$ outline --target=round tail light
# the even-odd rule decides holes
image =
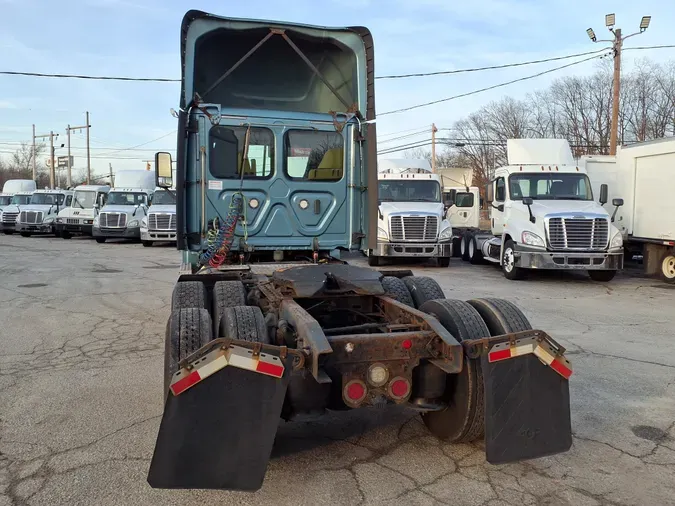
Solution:
[[[408,380],[402,377],[395,377],[389,384],[389,393],[391,397],[397,400],[400,400],[405,398],[409,395],[411,390],[410,383]]]
[[[365,383],[360,380],[350,380],[345,386],[343,390],[343,397],[345,401],[348,405],[353,406],[357,405],[365,399],[367,393],[367,389]]]

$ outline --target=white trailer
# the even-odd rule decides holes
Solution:
[[[666,138],[653,141],[638,143],[618,148],[616,156],[583,156],[582,161],[591,179],[594,188],[607,184],[610,198],[623,199],[623,205],[617,209],[614,223],[621,230],[624,240],[624,247],[631,257],[636,254],[642,255],[644,268],[647,275],[660,275],[663,280],[675,284],[675,138]]]

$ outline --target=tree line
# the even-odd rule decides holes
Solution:
[[[437,164],[441,166],[473,168],[475,186],[482,186],[490,180],[495,167],[507,165],[506,138],[564,138],[569,141],[575,156],[609,153],[613,85],[612,62],[605,62],[600,68],[589,76],[570,76],[557,79],[546,89],[533,92],[522,99],[506,97],[488,104],[454,123],[446,141],[441,141],[440,156],[437,148]],[[618,144],[627,144],[661,138],[675,135],[675,61],[661,64],[645,59],[637,61],[632,71],[623,73],[620,84],[620,105],[618,131]],[[430,152],[422,148],[406,152],[406,157],[430,159]]]

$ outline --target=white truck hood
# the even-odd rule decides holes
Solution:
[[[100,211],[100,213],[105,213],[109,212],[118,213],[127,213],[130,217],[137,208],[136,216],[143,216],[143,211],[142,207],[133,206],[129,205],[105,205]]]
[[[166,213],[175,214],[176,212],[176,205],[151,205],[148,211],[148,214],[155,213]]]
[[[379,205],[380,210],[383,215],[389,215],[401,213],[410,214],[426,214],[435,215],[441,217],[443,214],[444,207],[442,203],[430,202],[381,202]]]
[[[18,205],[20,206],[14,205],[9,205],[1,209],[3,211],[1,212],[14,213],[18,213],[26,207],[30,205],[28,204],[24,205],[26,206]]]
[[[609,212],[598,203],[594,201],[564,200],[535,200],[531,207],[533,215],[542,217],[548,214],[557,213],[567,213],[583,215],[585,213],[601,214],[605,216],[609,216]]]
[[[19,206],[21,211],[41,211],[47,213],[51,210],[55,211],[57,206],[54,204],[25,204],[27,205]],[[63,206],[60,206],[60,209],[63,209]],[[12,206],[15,207],[17,206]]]

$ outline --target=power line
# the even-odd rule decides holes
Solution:
[[[487,91],[506,86],[512,84],[532,79],[550,73],[595,59],[602,58],[612,53],[607,53],[599,56],[594,56],[581,60],[534,74],[480,89],[449,97],[411,106],[382,113],[379,113],[380,116],[403,112],[440,103],[457,99]]]
[[[635,50],[641,50],[660,49],[671,48],[675,48],[675,45],[655,45],[653,46],[640,46],[636,47],[622,48],[622,51]]]
[[[112,154],[125,151],[136,149],[169,136],[170,135],[175,135],[177,131],[171,131],[155,139],[133,146],[126,148],[117,149],[109,152],[110,153],[103,153],[103,155]]]
[[[611,48],[603,48],[598,50],[580,53],[557,57],[553,57],[544,59],[498,65],[481,67],[452,70],[421,73],[415,73],[394,75],[378,76],[374,79],[396,79],[416,77],[424,77],[440,75],[444,75],[482,71],[515,67],[523,66],[542,63],[569,59],[599,53]]]
[[[55,78],[71,78],[76,79],[99,80],[124,81],[149,82],[180,82],[180,79],[158,78],[118,77],[120,76],[99,76],[70,74],[54,74],[31,72],[5,71],[0,71],[0,74],[6,75],[38,77]]]

